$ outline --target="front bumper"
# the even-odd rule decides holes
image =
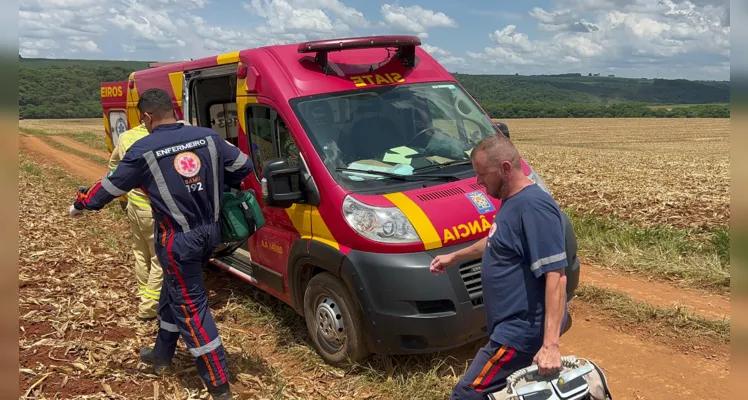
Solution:
[[[412,354],[448,350],[487,336],[486,317],[483,307],[480,286],[480,270],[469,272],[474,265],[480,266],[480,259],[450,267],[444,274],[436,275],[430,272],[429,266],[435,255],[448,253],[473,244],[467,243],[433,251],[401,254],[385,254],[351,251],[344,260],[341,269],[341,274],[362,310],[363,328],[371,351],[375,353],[396,354]],[[473,287],[477,278],[477,290]]]
[[[444,274],[434,275],[428,267],[436,255],[447,254],[472,245],[473,241],[457,245],[423,252],[399,254],[386,254],[351,251],[343,260],[340,273],[354,298],[358,301],[362,317],[363,328],[370,350],[375,353],[394,354],[414,354],[448,350],[487,337],[487,320],[483,306],[483,293],[481,283],[481,259],[467,261],[451,266]],[[579,282],[580,265],[577,255],[577,245],[574,230],[565,213],[566,245],[569,265],[566,269],[567,281],[567,299],[572,300]]]

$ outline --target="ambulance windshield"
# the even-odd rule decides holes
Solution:
[[[418,175],[434,174],[459,173],[472,170],[469,158],[470,150],[482,139],[499,132],[497,128],[466,93],[459,87],[451,83],[430,83],[376,87],[291,100],[291,105],[324,163],[338,182],[345,187],[353,189],[392,184],[399,181],[393,174],[410,176],[408,181],[418,180]]]

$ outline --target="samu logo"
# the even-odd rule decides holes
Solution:
[[[185,152],[177,155],[174,160],[174,166],[178,173],[183,176],[189,178],[197,175],[200,170],[201,164],[199,157],[195,153],[191,152]]]
[[[122,118],[120,118],[116,121],[115,126],[115,132],[119,135],[126,131],[127,130],[127,126],[125,120]]]

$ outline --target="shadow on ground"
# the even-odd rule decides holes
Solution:
[[[242,311],[221,314],[217,319],[221,322],[244,325],[253,324],[267,324],[271,326],[276,347],[281,352],[293,349],[302,353],[299,363],[311,363],[310,368],[334,368],[329,366],[316,354],[303,317],[299,316],[293,309],[281,301],[226,272],[215,267],[206,267],[205,274],[206,286],[211,293],[210,300],[211,310],[221,309],[231,304],[240,305]],[[395,379],[406,382],[411,379],[422,379],[425,375],[437,379],[445,377],[455,378],[462,375],[479,348],[488,339],[483,339],[449,351],[424,355],[395,356],[373,355],[363,362],[340,371],[346,376],[356,376],[368,378],[373,384]],[[254,360],[248,364],[236,359],[233,363],[236,373],[253,373],[258,361]],[[253,321],[249,324],[242,316]]]

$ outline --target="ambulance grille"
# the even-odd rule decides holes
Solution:
[[[461,188],[458,187],[449,189],[436,191],[418,195],[419,200],[423,201],[427,201],[434,200],[451,196],[456,195],[463,194],[466,192]]]
[[[483,304],[483,296],[481,278],[481,260],[477,260],[460,266],[459,271],[468,293],[473,306],[476,307]]]

